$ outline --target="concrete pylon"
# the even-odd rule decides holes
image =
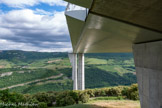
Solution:
[[[140,100],[141,104],[141,108],[162,108],[162,41],[159,41],[155,42],[151,42],[147,43],[135,44],[133,47],[134,58],[136,69],[137,79],[139,91]]]
[[[78,90],[85,90],[85,74],[84,69],[85,71],[84,66],[84,54],[83,53],[79,53],[78,56]]]
[[[73,86],[73,90],[78,90],[78,80],[77,76],[78,78],[77,71],[77,54],[75,53],[69,53],[69,55],[68,53],[69,57],[72,67],[72,74]]]
[[[72,80],[74,80],[74,70],[73,66],[74,58],[74,54],[70,53],[68,53],[68,55],[72,68]]]

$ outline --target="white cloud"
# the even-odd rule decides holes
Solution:
[[[52,13],[41,9],[36,9],[34,13],[42,15],[52,15]]]
[[[36,5],[40,3],[44,3],[48,4],[52,6],[56,5],[57,6],[66,6],[67,3],[62,0],[0,0],[1,5],[2,4],[5,4],[9,6],[10,7],[24,8],[24,7],[28,6],[32,6]]]
[[[48,4],[52,6],[56,5],[57,6],[66,6],[68,4],[62,0],[40,0],[40,2]]]
[[[36,14],[37,12],[36,13],[32,10],[26,9],[22,9],[24,10],[15,10],[8,12],[10,13],[0,15],[0,25],[1,27],[10,28],[16,29],[20,31],[22,29],[27,29],[31,31],[29,32],[36,32],[44,30],[50,30],[49,34],[63,34],[67,35],[67,29],[66,22],[64,14],[64,12],[55,12],[54,11],[53,16],[43,15]]]
[[[33,6],[37,4],[38,4],[38,0],[0,0],[0,3],[2,3],[7,5],[11,7],[18,7],[21,8],[19,7],[29,6]]]
[[[66,23],[64,12],[57,12],[49,13],[43,10],[38,10],[34,11],[29,9],[23,9],[21,10],[13,10],[7,13],[0,14],[0,50],[15,50],[37,51],[68,51],[72,49],[71,46],[70,40]]]
[[[14,34],[10,29],[2,28],[0,28],[0,36],[13,36]]]
[[[22,25],[22,21],[24,23],[33,23],[41,20],[41,15],[38,15],[34,14],[32,10],[26,9],[22,9],[24,10],[13,10],[9,12],[6,14],[1,14],[0,16],[1,16],[0,20],[1,18],[4,22],[4,24],[2,23],[4,25],[8,25],[7,26],[11,24],[14,25],[12,24],[16,24],[21,23]]]

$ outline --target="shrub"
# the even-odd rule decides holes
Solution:
[[[38,108],[48,108],[47,103],[43,102],[39,102],[38,104]]]
[[[95,97],[94,90],[89,89],[85,91],[90,97]]]
[[[138,91],[133,91],[135,92],[131,92],[130,95],[130,99],[133,100],[139,100],[139,96]]]
[[[118,88],[113,87],[115,88],[111,88],[107,91],[106,95],[107,93],[107,96],[120,96],[121,94],[121,90]]]
[[[138,89],[138,85],[137,84],[133,84],[129,87],[127,87],[123,88],[122,93],[123,96],[126,96],[127,99],[136,100],[140,99],[139,98]]]
[[[106,93],[104,89],[95,89],[94,92],[95,97],[102,96],[106,96]]]
[[[33,94],[33,98],[36,98],[39,102],[43,102],[47,103],[48,106],[52,106],[52,103],[56,101],[56,95],[55,94],[43,93],[38,93],[34,95]]]
[[[58,98],[56,102],[56,105],[59,106],[63,106],[76,104],[75,100],[70,96],[67,96],[63,98]]]
[[[94,89],[94,93],[95,97],[99,96],[100,92],[99,94],[99,89]]]
[[[5,103],[11,102],[16,103],[21,102],[25,102],[25,99],[23,95],[15,92],[10,93],[8,89],[0,91],[0,100],[3,102],[7,102]]]
[[[77,104],[78,102],[79,97],[78,93],[74,92],[75,91],[70,91],[69,94],[76,102]]]
[[[101,89],[100,92],[100,96],[106,96],[106,90],[105,89]]]
[[[24,96],[25,102],[31,103],[35,103],[35,104],[39,103],[39,101],[31,95],[29,94],[25,94]]]
[[[79,101],[83,103],[84,103],[88,102],[90,97],[87,93],[87,92],[80,91],[79,94]]]
[[[119,99],[119,100],[123,99],[123,95],[124,96],[128,99],[134,100],[138,100],[139,98],[138,92],[138,88],[137,84],[134,84],[128,87],[117,87],[107,88],[95,89],[91,89],[83,91],[69,91],[57,92],[49,91],[51,92],[38,93],[33,95],[27,94],[21,95],[23,94],[12,92],[12,93],[8,90],[4,90],[0,91],[0,102],[9,103],[14,103],[18,104],[19,102],[32,104],[36,104],[39,106],[34,106],[29,108],[46,108],[54,105],[55,103],[55,106],[63,106],[76,104],[80,103],[84,103],[88,102],[90,97],[107,96],[113,96],[113,99]],[[23,108],[22,106],[18,107],[9,107],[12,108]],[[112,98],[110,97],[108,97],[108,99]],[[104,99],[107,98],[107,97],[104,97]],[[29,107],[24,107],[24,108],[28,108]]]
[[[122,92],[122,96],[127,96],[128,95],[128,91],[129,87],[125,87],[123,88],[121,94]]]
[[[78,103],[78,94],[76,92],[70,91],[67,91],[59,93],[56,99],[56,104],[57,106],[61,106],[72,105]]]

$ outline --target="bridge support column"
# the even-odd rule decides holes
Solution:
[[[80,53],[79,55],[78,53],[78,90],[85,90],[85,74],[84,69],[85,71],[84,66],[84,54]]]
[[[156,41],[158,42],[153,42],[138,44],[134,44],[133,48],[134,58],[136,69],[137,79],[139,91],[141,106],[141,108],[162,108],[162,41]]]
[[[72,74],[73,86],[73,90],[78,90],[78,78],[76,77],[78,77],[77,73],[78,75],[77,68],[77,54],[73,53],[69,53],[69,55],[68,53],[69,57],[72,67]]]

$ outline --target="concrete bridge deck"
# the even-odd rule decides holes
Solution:
[[[162,0],[64,0],[77,5],[82,6],[82,12],[76,11],[74,10],[79,8],[75,5],[72,10],[67,9],[65,13],[70,34],[72,44],[73,48],[73,53],[71,57],[73,71],[74,89],[84,90],[84,53],[97,53],[120,52],[134,52],[134,57],[137,75],[141,105],[142,108],[162,108],[162,55]],[[75,14],[67,14],[69,10],[70,12],[75,11]],[[77,61],[77,54],[79,59]]]

